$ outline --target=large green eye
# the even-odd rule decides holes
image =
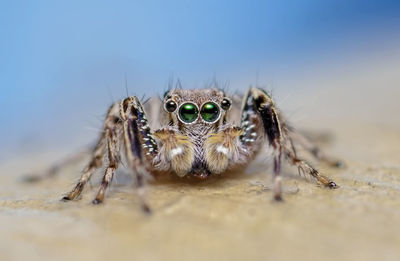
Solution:
[[[220,110],[218,105],[213,102],[208,102],[204,104],[201,109],[200,114],[203,120],[209,122],[214,122],[219,118]]]
[[[179,117],[183,122],[188,123],[194,122],[197,119],[198,115],[198,109],[196,105],[192,103],[186,103],[182,105],[181,104],[179,111]]]

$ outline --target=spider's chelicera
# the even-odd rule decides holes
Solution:
[[[273,149],[274,185],[274,199],[281,200],[281,187],[280,168],[282,159],[287,159],[289,163],[295,166],[302,172],[308,174],[325,186],[332,188],[338,187],[333,181],[322,175],[312,166],[297,156],[295,146],[301,146],[313,154],[316,158],[334,163],[293,128],[282,116],[270,95],[264,90],[257,88],[250,88],[244,96],[228,96],[220,89],[197,89],[191,90],[173,89],[165,93],[163,99],[151,99],[143,105],[136,96],[127,98],[111,106],[106,117],[102,134],[92,154],[92,158],[74,189],[63,200],[72,200],[78,197],[95,170],[103,165],[104,154],[108,160],[102,182],[94,203],[103,202],[105,192],[114,175],[115,171],[120,164],[122,153],[127,161],[127,165],[132,173],[138,192],[142,191],[149,175],[158,172],[175,174],[181,177],[190,176],[204,179],[213,175],[224,173],[247,165],[261,150],[262,146],[267,145]],[[138,193],[144,209],[149,210],[142,193]],[[161,122],[161,128],[155,129],[150,127]]]

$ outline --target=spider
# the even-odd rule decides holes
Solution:
[[[250,88],[242,98],[235,96],[227,96],[222,90],[215,88],[188,90],[175,88],[165,92],[163,99],[152,99],[142,104],[137,96],[126,98],[110,107],[104,122],[104,129],[92,153],[91,159],[75,187],[62,200],[73,200],[78,197],[96,169],[102,167],[104,155],[108,160],[104,175],[98,193],[93,201],[94,205],[103,202],[105,193],[121,161],[121,155],[125,158],[132,174],[142,208],[147,212],[151,211],[143,196],[146,180],[153,174],[159,172],[173,173],[180,177],[189,176],[205,179],[212,176],[244,167],[260,152],[263,145],[266,144],[273,148],[273,169],[274,177],[273,198],[278,201],[282,200],[281,162],[283,158],[298,168],[300,172],[306,173],[325,186],[333,189],[338,187],[334,181],[322,175],[308,163],[297,156],[295,146],[300,145],[310,152],[318,159],[327,161],[333,164],[339,164],[328,158],[292,127],[287,122],[276,107],[271,95],[259,88]],[[152,130],[149,124],[160,123],[159,129]],[[150,115],[155,122],[151,123]]]

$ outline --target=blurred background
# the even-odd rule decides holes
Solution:
[[[272,91],[281,107],[286,108],[297,118],[296,111],[302,108],[301,94],[315,95],[313,110],[325,110],[326,114],[351,109],[351,113],[362,112],[366,121],[372,117],[378,121],[383,112],[398,112],[397,101],[400,88],[391,81],[388,85],[383,80],[400,75],[400,1],[339,0],[262,1],[95,1],[0,1],[0,126],[0,161],[40,152],[58,151],[71,152],[93,141],[97,136],[104,113],[111,103],[126,96],[126,83],[130,95],[147,96],[162,94],[171,78],[181,79],[184,88],[203,87],[215,78],[223,85],[228,84],[231,91],[244,90],[251,85],[258,85]],[[325,99],[322,109],[318,103],[318,91],[330,88],[337,95],[329,111]],[[360,80],[356,88],[342,83]],[[385,89],[388,95],[381,99],[377,98]],[[354,107],[342,105],[346,101]],[[392,121],[399,121],[397,115]]]

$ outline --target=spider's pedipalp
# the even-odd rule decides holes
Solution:
[[[205,141],[205,157],[207,162],[207,166],[209,170],[213,173],[218,174],[226,171],[228,167],[230,168],[234,167],[238,165],[242,165],[246,163],[248,159],[249,153],[240,143],[239,137],[245,132],[239,127],[228,126],[219,132],[215,133],[209,135]]]
[[[160,152],[154,161],[155,166],[158,170],[167,171],[171,169],[179,176],[185,176],[191,170],[194,159],[194,148],[192,143],[188,137],[179,133],[171,127],[167,127],[156,131],[154,135],[160,142]]]

